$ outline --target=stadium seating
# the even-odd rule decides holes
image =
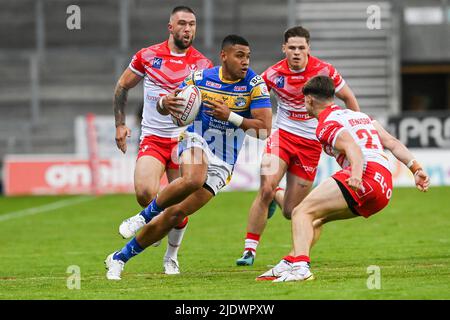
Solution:
[[[0,4],[0,81],[0,159],[7,153],[74,153],[74,117],[91,112],[103,115],[111,115],[113,90],[117,78],[134,52],[140,48],[167,38],[166,26],[170,9],[178,3],[171,1],[129,0],[129,33],[128,48],[121,48],[120,25],[121,0],[80,0],[82,30],[70,30],[66,28],[67,8],[73,2],[64,0],[41,0],[44,16],[45,54],[38,59],[39,99],[39,118],[32,124],[30,70],[31,59],[36,53],[36,42],[37,0],[3,0]],[[392,98],[392,65],[398,57],[392,49],[392,18],[390,2],[381,2],[383,30],[368,30],[365,23],[367,16],[365,9],[371,3],[301,1],[296,6],[297,22],[311,30],[313,54],[334,64],[357,94],[361,105],[368,112],[387,112]],[[223,37],[230,33],[238,33],[248,38],[252,46],[252,66],[258,73],[283,57],[281,52],[282,34],[287,25],[287,1],[261,1],[215,0],[213,10],[214,35],[211,55],[217,64],[217,50]],[[205,52],[204,41],[205,18],[203,14],[203,0],[196,0],[189,3],[198,13],[198,34],[195,47]],[[142,93],[140,88],[130,91],[128,113],[133,116],[140,102]]]

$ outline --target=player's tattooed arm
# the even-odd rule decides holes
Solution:
[[[142,77],[136,74],[127,68],[121,76],[116,86],[114,94],[113,103],[113,110],[115,118],[116,134],[115,138],[117,147],[124,153],[125,153],[127,149],[126,138],[131,136],[131,130],[126,126],[125,121],[125,107],[127,103],[128,91],[139,83]]]
[[[114,94],[113,104],[113,108],[115,119],[115,124],[116,128],[121,125],[125,125],[125,107],[127,103],[128,91],[128,89],[121,86],[120,83],[117,83]]]

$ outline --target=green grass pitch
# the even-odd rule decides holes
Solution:
[[[23,215],[9,213],[62,201],[74,197],[30,197],[0,198],[0,299],[255,299],[450,299],[450,188],[438,187],[423,195],[412,188],[396,189],[389,207],[367,220],[362,218],[331,223],[324,227],[321,239],[312,252],[312,269],[317,280],[306,282],[285,283],[255,282],[255,277],[280,260],[290,249],[290,222],[284,219],[279,211],[269,221],[258,250],[257,259],[253,267],[236,267],[235,260],[240,256],[243,246],[248,209],[255,196],[254,192],[221,193],[206,206],[192,216],[179,255],[182,275],[170,276],[162,275],[162,259],[166,245],[166,239],[159,248],[150,248],[127,264],[121,282],[106,281],[103,261],[108,254],[122,247],[126,242],[118,236],[118,225],[123,219],[137,212],[139,208],[132,195],[108,195],[49,211]],[[367,268],[372,265],[379,266],[381,271],[381,289],[367,289],[368,276]],[[79,266],[81,273],[81,289],[67,289],[68,267],[73,265]]]

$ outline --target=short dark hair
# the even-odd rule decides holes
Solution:
[[[309,45],[310,35],[309,31],[305,28],[301,26],[296,26],[286,30],[284,34],[284,43],[288,42],[288,39],[292,37],[301,37],[305,38],[307,43],[308,43]]]
[[[335,92],[335,86],[333,81],[330,77],[326,76],[319,75],[309,79],[302,89],[304,96],[309,95],[320,100],[328,100],[333,99]]]
[[[228,35],[223,39],[221,48],[223,49],[228,46],[239,45],[249,46],[249,45],[248,41],[244,38],[238,35],[230,34],[232,35]]]
[[[186,12],[191,13],[195,15],[195,13],[193,9],[187,6],[178,6],[174,8],[171,13],[171,16],[176,13],[179,12]]]

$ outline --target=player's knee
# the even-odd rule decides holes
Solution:
[[[305,204],[301,203],[301,204],[294,208],[291,213],[291,219],[306,219],[310,220],[313,219],[314,221],[314,215],[315,213],[312,207],[307,204]]]
[[[200,176],[190,175],[182,178],[183,180],[183,187],[186,190],[192,191],[192,192],[202,188],[205,182],[205,178]]]
[[[187,218],[188,214],[182,209],[180,205],[176,205],[171,208],[171,224],[175,227],[179,226],[183,224],[183,222],[187,222],[186,223],[188,222],[184,220]]]
[[[313,226],[314,228],[318,228],[322,227],[322,225],[326,223],[325,219],[321,218],[323,219],[317,219],[313,221]]]
[[[267,204],[269,204],[273,199],[275,195],[275,191],[273,187],[269,185],[262,185],[260,189],[261,201],[262,201]]]
[[[138,203],[143,207],[147,207],[155,196],[156,196],[157,193],[158,192],[143,188],[137,188],[136,191],[136,198]]]

